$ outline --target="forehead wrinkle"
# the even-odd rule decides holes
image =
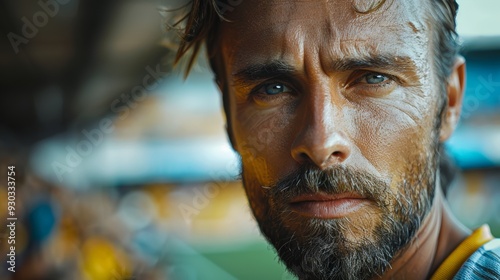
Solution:
[[[359,32],[352,36],[324,38],[325,43],[322,44],[321,51],[326,53],[329,60],[340,60],[343,58],[359,58],[374,57],[382,55],[387,57],[389,54],[394,57],[410,57],[414,58],[414,63],[420,64],[427,60],[428,46],[428,38],[424,29],[415,34],[408,25],[404,27],[409,32],[400,34],[394,31],[401,31],[401,26],[392,24],[379,25],[379,28],[385,31],[387,35],[382,38],[378,37],[372,38],[369,32],[358,36]],[[360,28],[352,27],[355,31]],[[350,34],[348,31],[343,34]],[[329,63],[328,60],[322,63]]]
[[[242,32],[249,34],[254,34],[252,38],[266,36],[271,38],[278,34],[282,34],[290,24],[291,16],[295,10],[295,3],[292,1],[243,1],[242,5],[239,5],[235,10],[228,14],[229,21],[222,21],[219,32],[224,35],[221,39],[221,49],[228,62],[233,61],[236,57],[245,59],[245,55],[239,57],[239,53],[245,53],[245,46],[249,43],[245,41],[245,36],[240,36]],[[252,13],[251,17],[245,16],[246,11],[259,11]],[[271,15],[273,13],[279,13],[283,20]],[[226,45],[225,41],[229,41]],[[262,59],[267,61],[267,58]]]
[[[328,61],[323,61],[322,64],[324,69],[341,68],[342,61],[357,59],[360,60],[364,60],[367,58],[372,57],[377,55],[379,41],[370,41],[366,39],[344,39],[346,40],[337,39],[335,43],[327,44],[328,48],[321,50],[326,52]],[[336,67],[332,65],[339,65]]]
[[[263,1],[259,1],[253,9],[257,9],[257,17],[239,19],[233,23],[230,31],[225,38],[230,40],[229,44],[223,44],[231,65],[236,69],[254,62],[263,62],[275,59],[292,61],[296,64],[302,62],[305,48],[313,49],[313,53],[327,51],[329,57],[336,59],[343,57],[369,57],[384,50],[386,53],[390,51],[399,56],[410,56],[422,59],[426,58],[422,48],[427,42],[425,28],[416,33],[408,23],[409,18],[414,25],[421,27],[421,19],[416,15],[415,10],[422,10],[418,7],[410,7],[394,1],[389,1],[390,7],[377,10],[377,14],[391,11],[402,5],[406,10],[399,10],[403,15],[398,14],[376,19],[375,23],[370,20],[370,25],[374,24],[374,28],[367,28],[365,20],[375,15],[365,15],[357,16],[346,21],[342,21],[342,17],[348,17],[349,12],[345,13],[334,12],[325,7],[327,2],[320,2],[321,9],[317,17],[303,17],[308,14],[290,10],[292,6],[302,3],[315,3],[311,1]],[[371,38],[370,34],[378,35],[382,31],[389,34],[384,35],[385,41],[377,37]],[[270,17],[270,13],[276,13],[275,7],[284,8],[277,17]],[[255,36],[263,38],[257,44],[252,41]],[[238,36],[242,29],[250,36]],[[401,35],[401,29],[407,29],[411,33]],[[265,47],[268,43],[276,45],[269,48]],[[293,5],[281,5],[292,2]],[[318,18],[323,22],[318,24]],[[399,45],[397,49],[392,46]],[[392,41],[388,46],[387,41]],[[421,39],[416,43],[415,39]],[[327,15],[322,17],[322,13]]]
[[[244,40],[233,41],[229,44],[223,44],[223,56],[226,56],[227,60],[233,67],[230,72],[234,73],[241,69],[254,64],[263,64],[272,61],[286,61],[295,62],[300,61],[304,54],[306,41],[308,41],[307,34],[303,33],[302,25],[297,25],[293,28],[287,28],[291,24],[291,20],[281,21],[280,29],[272,26],[261,29],[269,32],[261,32],[266,39],[273,40],[270,44],[271,45],[275,42],[280,42],[271,48],[260,45],[256,47],[253,45],[248,46],[248,42]]]
[[[421,58],[425,56],[425,47],[428,41],[425,35],[428,35],[425,28],[422,5],[418,5],[413,0],[411,5],[402,5],[399,1],[387,0],[380,8],[369,14],[356,14],[353,9],[348,9],[348,12],[340,14],[331,9],[336,9],[334,5],[329,5],[329,7],[324,9],[326,15],[323,19],[322,27],[324,31],[321,38],[324,43],[320,46],[323,52],[326,49],[331,58],[337,60],[343,57],[365,57],[374,55],[382,51],[387,52],[393,45],[398,45],[404,47],[393,51],[397,56],[408,56],[412,53],[417,57]],[[349,17],[350,12],[357,15]],[[409,31],[406,35],[402,29]],[[390,45],[386,44],[391,41]],[[344,16],[345,20],[341,20]]]

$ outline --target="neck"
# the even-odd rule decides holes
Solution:
[[[430,212],[425,219],[416,235],[408,246],[400,252],[392,262],[391,267],[380,279],[427,279],[431,277],[434,272],[444,260],[471,232],[455,219],[448,207],[443,194],[439,185],[436,188],[436,192]]]

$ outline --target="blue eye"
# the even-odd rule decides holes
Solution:
[[[281,83],[271,83],[263,86],[263,92],[268,95],[276,95],[281,93],[290,92],[290,90],[288,87]]]
[[[379,84],[384,82],[388,80],[388,77],[382,74],[376,73],[372,73],[365,76],[364,75],[364,80],[365,80],[367,84]]]

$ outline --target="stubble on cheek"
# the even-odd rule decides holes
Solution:
[[[251,164],[249,168],[243,161],[242,164],[241,176],[243,181],[243,185],[250,207],[255,219],[261,227],[261,222],[263,218],[269,216],[270,206],[271,208],[269,197],[267,196],[262,184],[258,180],[259,174],[255,172],[255,168]]]

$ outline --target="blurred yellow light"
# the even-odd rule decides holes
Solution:
[[[130,269],[129,261],[124,254],[123,254],[109,242],[107,240],[97,237],[91,237],[85,241],[82,247],[82,268],[85,275],[89,279],[94,280],[125,279],[130,276]]]

